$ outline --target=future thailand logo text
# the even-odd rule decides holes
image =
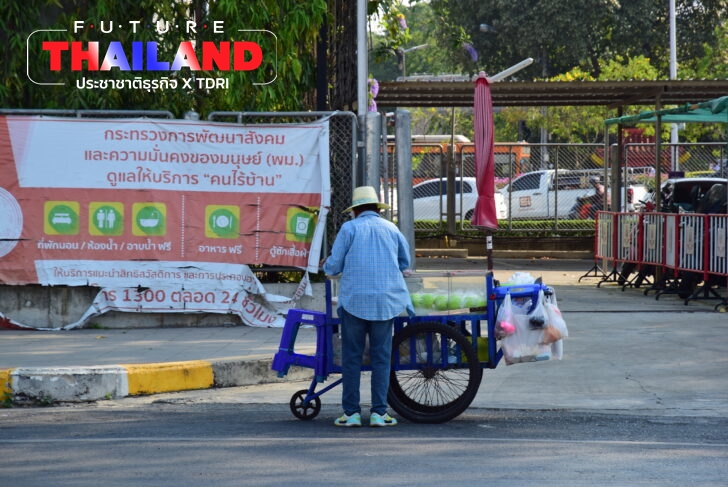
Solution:
[[[133,88],[151,90],[177,87],[209,89],[229,87],[227,78],[204,77],[201,73],[214,71],[229,72],[252,72],[266,68],[266,79],[261,82],[250,82],[255,85],[270,84],[277,76],[275,52],[268,54],[253,37],[269,36],[277,49],[277,37],[269,30],[239,29],[233,32],[241,40],[183,40],[179,42],[175,54],[165,59],[160,50],[160,41],[170,32],[183,33],[188,38],[197,36],[198,29],[214,35],[225,35],[224,21],[215,21],[199,25],[191,20],[180,26],[171,26],[169,22],[159,21],[153,24],[144,24],[140,21],[129,21],[125,23],[101,21],[96,24],[79,20],[74,22],[71,28],[73,34],[91,33],[105,37],[102,42],[94,40],[41,40],[40,69],[36,61],[31,59],[31,46],[39,33],[46,33],[44,37],[53,36],[49,33],[67,33],[69,29],[49,29],[37,30],[27,37],[28,79],[37,85],[63,85],[67,83],[52,79],[60,73],[78,73],[76,84],[78,88]],[[134,40],[125,44],[118,40],[111,40],[115,32],[126,30],[126,34],[139,34],[144,29],[154,29],[157,40]],[[115,70],[134,74],[134,79],[98,79],[98,75]],[[96,74],[95,79],[88,79],[85,74]],[[155,75],[145,79],[144,74]],[[186,79],[182,73],[191,74]]]

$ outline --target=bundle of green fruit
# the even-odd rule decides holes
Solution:
[[[486,305],[484,296],[478,295],[472,292],[459,291],[455,291],[449,294],[437,293],[415,293],[411,294],[412,302],[415,309],[444,311],[468,308],[480,308]]]

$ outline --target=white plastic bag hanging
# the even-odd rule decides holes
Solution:
[[[500,339],[516,332],[515,318],[510,293],[507,293],[502,302],[497,315],[495,329],[497,339]]]
[[[543,304],[544,298],[541,290],[536,303],[525,314],[513,313],[515,332],[502,338],[501,345],[507,365],[516,363],[549,360],[551,356],[551,346],[543,343],[544,328],[546,324],[546,316]]]
[[[545,300],[544,306],[547,316],[547,329],[544,333],[544,343],[551,344],[552,354],[554,359],[561,360],[563,356],[563,338],[568,337],[568,330],[565,321],[557,304],[555,293],[553,292]]]

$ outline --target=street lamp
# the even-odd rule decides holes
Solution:
[[[427,44],[419,45],[404,49],[402,48],[397,48],[396,53],[402,72],[402,77],[405,78],[406,76],[406,70],[405,55],[406,53],[425,48],[430,46]]]
[[[676,23],[675,0],[669,0],[669,78],[674,81],[677,77],[676,32]],[[677,145],[678,141],[678,125],[674,122],[671,126],[670,138],[671,146],[671,167],[672,171],[678,171],[678,158],[677,153],[678,149]]]

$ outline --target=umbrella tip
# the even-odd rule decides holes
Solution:
[[[480,71],[478,74],[478,78],[486,78],[486,73],[484,71]]]

